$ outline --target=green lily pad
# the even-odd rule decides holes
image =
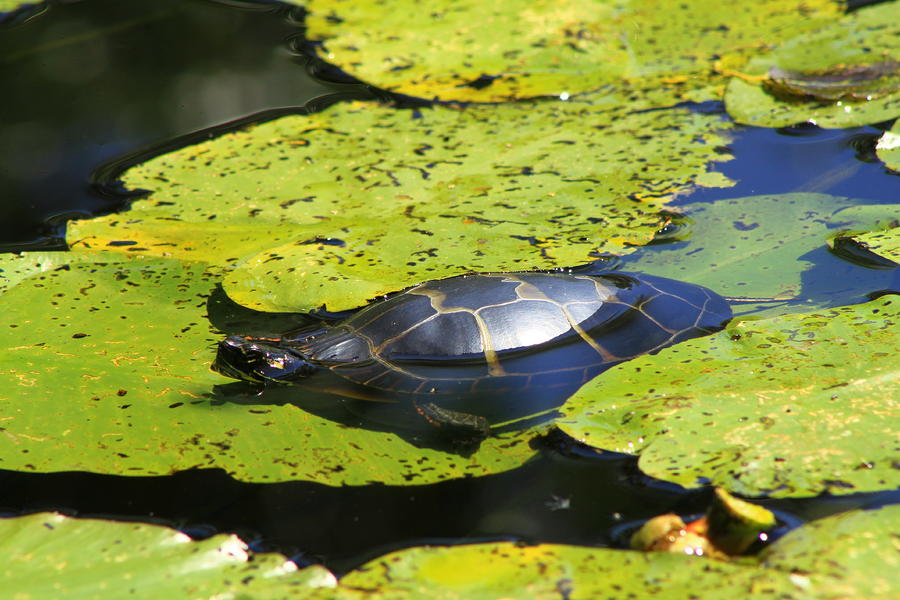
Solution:
[[[816,253],[836,231],[877,231],[893,218],[894,209],[883,205],[861,205],[859,200],[814,193],[785,194],[745,197],[691,205],[684,207],[686,220],[685,229],[681,232],[682,242],[645,248],[627,259],[627,268],[704,285],[727,297],[742,298],[797,298],[802,293],[807,271],[815,265],[809,260],[832,261],[820,267],[840,274],[839,280],[822,279],[819,286],[834,288],[823,290],[820,298],[784,304],[742,302],[735,311],[765,311],[766,315],[809,310],[822,302],[841,299],[846,303],[861,301],[863,292],[884,288],[891,280],[891,274],[856,268],[822,252]],[[854,280],[860,285],[847,285]]]
[[[621,78],[629,72],[629,53],[619,34],[620,24],[616,16],[622,7],[592,0],[577,0],[563,4],[549,0],[496,4],[465,0],[443,7],[424,10],[412,0],[397,0],[381,3],[350,1],[326,2],[315,0],[308,2],[308,37],[325,41],[321,57],[368,82],[393,91],[429,98],[489,101],[583,92]]]
[[[892,351],[900,342],[900,299],[890,295],[868,303],[814,313],[788,315],[766,320],[736,321],[720,334],[690,341],[614,368],[585,386],[568,401],[557,424],[570,435],[596,447],[639,455],[639,467],[649,475],[689,487],[711,482],[741,495],[805,496],[826,491],[837,494],[895,488],[896,422],[900,414],[900,364]]]
[[[754,58],[729,83],[725,98],[729,114],[738,122],[756,126],[779,127],[812,120],[821,127],[848,127],[869,124],[895,118],[900,112],[900,12],[896,3],[889,2],[856,11],[837,22],[810,34],[801,35],[778,47],[770,54]]]
[[[171,257],[226,268],[241,265],[224,280],[227,293],[239,304],[266,311],[306,311],[321,306],[336,311],[360,306],[373,297],[431,279],[473,271],[506,271],[578,265],[600,252],[623,253],[652,239],[666,201],[691,189],[711,161],[727,159],[715,150],[725,140],[721,118],[680,109],[633,113],[610,99],[607,103],[537,103],[456,109],[441,107],[416,112],[363,103],[333,107],[323,113],[284,118],[158,157],[125,173],[124,181],[131,187],[154,190],[147,199],[137,201],[127,213],[71,222],[67,238],[74,251],[116,250],[128,255]]]
[[[512,0],[501,4],[462,0],[447,8],[422,9],[414,0],[391,0],[387,2],[312,0],[306,3],[309,38],[323,42],[319,56],[368,83],[399,93],[430,99],[494,102],[541,96],[566,97],[628,82],[645,99],[652,95],[656,106],[673,104],[694,90],[708,85],[716,77],[707,64],[724,56],[737,63],[765,41],[773,43],[832,20],[838,15],[838,3],[825,1],[805,2],[697,2],[676,4],[650,0],[612,1],[578,0],[561,4],[552,0]]]
[[[890,131],[884,132],[877,142],[876,149],[877,155],[889,169],[896,172],[900,172],[900,121],[896,121]]]
[[[894,506],[872,511],[857,511],[823,519],[793,531],[771,545],[759,558],[728,562],[690,556],[544,544],[531,546],[503,543],[406,549],[374,560],[343,578],[338,589],[372,597],[509,598],[610,597],[697,597],[728,600],[738,597],[795,599],[842,598],[889,598],[900,592],[895,573],[898,562],[894,539],[900,526],[900,507]]]
[[[812,597],[843,598],[890,598],[898,595],[900,588],[895,574],[900,566],[897,551],[897,535],[900,530],[900,506],[894,505],[879,509],[851,511],[808,523],[790,532],[766,549],[759,557],[762,566],[791,574],[791,579]]]
[[[849,207],[840,211],[834,216],[843,221],[843,227],[832,235],[829,244],[833,250],[836,243],[843,238],[852,240],[857,248],[857,258],[852,251],[846,258],[872,268],[885,271],[884,287],[888,287],[894,275],[891,271],[900,263],[900,225],[894,213],[885,206],[863,206]],[[838,248],[837,254],[842,254]],[[861,227],[862,222],[867,225]]]
[[[0,329],[0,384],[8,393],[0,397],[0,426],[6,450],[0,458],[0,468],[40,472],[74,470],[131,475],[167,474],[194,467],[221,467],[239,479],[250,481],[306,480],[335,485],[353,485],[378,481],[387,484],[422,484],[451,478],[494,473],[518,467],[534,455],[527,433],[505,433],[487,440],[478,452],[465,458],[436,449],[418,447],[395,434],[349,426],[332,418],[298,408],[306,398],[272,391],[257,399],[250,389],[230,396],[216,388],[232,381],[208,370],[222,334],[213,331],[206,316],[206,298],[218,278],[199,265],[158,258],[127,259],[111,252],[73,260],[77,252],[0,256],[2,274],[13,274],[1,292],[6,325]]]
[[[21,0],[0,0],[0,12],[7,12],[11,11],[30,5],[38,4],[38,2],[24,2]]]
[[[152,599],[171,597],[203,599],[224,598],[285,598],[337,586],[334,576],[323,567],[313,566],[300,570],[282,555],[252,553],[237,536],[220,535],[201,541],[192,541],[187,535],[166,527],[135,523],[118,523],[96,519],[77,519],[53,513],[38,513],[22,517],[0,519],[0,556],[4,557],[0,572],[0,587],[6,597],[21,600],[61,598],[76,600],[117,598]]]

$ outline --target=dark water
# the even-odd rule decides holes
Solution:
[[[296,110],[327,92],[368,93],[360,86],[315,80],[306,73],[305,60],[290,49],[301,33],[299,10],[267,2],[218,2],[199,0],[85,0],[52,4],[45,12],[15,15],[0,26],[0,190],[0,250],[63,246],[65,219],[120,209],[129,199],[102,183],[116,172],[102,165],[130,154],[132,159],[211,134],[209,129],[270,109]],[[0,511],[11,514],[51,509],[77,514],[172,524],[198,537],[220,532],[237,532],[259,549],[275,549],[304,561],[321,561],[341,572],[389,549],[422,543],[501,539],[610,545],[623,524],[668,511],[700,513],[709,490],[688,491],[641,476],[632,458],[585,450],[560,437],[543,441],[538,459],[509,473],[424,486],[335,488],[309,483],[250,484],[237,482],[218,470],[189,471],[166,477],[121,477],[82,473],[33,474],[0,470]],[[872,150],[879,127],[834,131],[800,127],[777,131],[749,128],[738,134],[729,149],[737,158],[716,168],[740,182],[734,189],[700,191],[687,201],[702,201],[753,194],[816,191],[886,203],[896,201],[898,180],[873,159]],[[766,502],[790,524],[852,508],[900,502],[900,492]]]
[[[116,0],[87,0],[71,3],[52,3],[47,10],[30,19],[9,19],[0,30],[0,124],[0,189],[4,190],[0,213],[0,250],[49,242],[61,236],[60,218],[119,209],[124,199],[99,193],[91,184],[91,173],[106,161],[168,139],[267,109],[299,106],[334,89],[307,77],[303,60],[288,50],[287,41],[302,32],[300,10],[270,3],[163,0],[124,2]]]

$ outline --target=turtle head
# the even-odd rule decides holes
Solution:
[[[282,382],[288,383],[311,375],[317,368],[305,360],[303,356],[287,348],[282,347],[270,341],[238,336],[230,336],[218,344],[217,356],[212,366],[213,370],[228,377],[257,383]]]

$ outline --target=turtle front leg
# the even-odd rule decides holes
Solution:
[[[479,443],[490,435],[490,426],[488,420],[481,416],[463,412],[455,411],[443,408],[432,402],[422,402],[414,401],[413,405],[416,412],[430,424],[438,428],[441,433],[454,440],[472,443]]]

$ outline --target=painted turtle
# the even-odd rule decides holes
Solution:
[[[587,275],[558,272],[523,272],[464,275],[422,283],[381,301],[374,302],[335,324],[292,331],[274,339],[231,336],[220,343],[213,369],[226,376],[258,383],[287,383],[332,392],[348,398],[384,401],[369,405],[400,407],[411,419],[483,436],[491,424],[525,417],[558,406],[581,385],[616,363],[721,329],[733,313],[725,299],[703,287],[660,277],[615,272]],[[398,423],[396,418],[375,414],[375,420]]]

